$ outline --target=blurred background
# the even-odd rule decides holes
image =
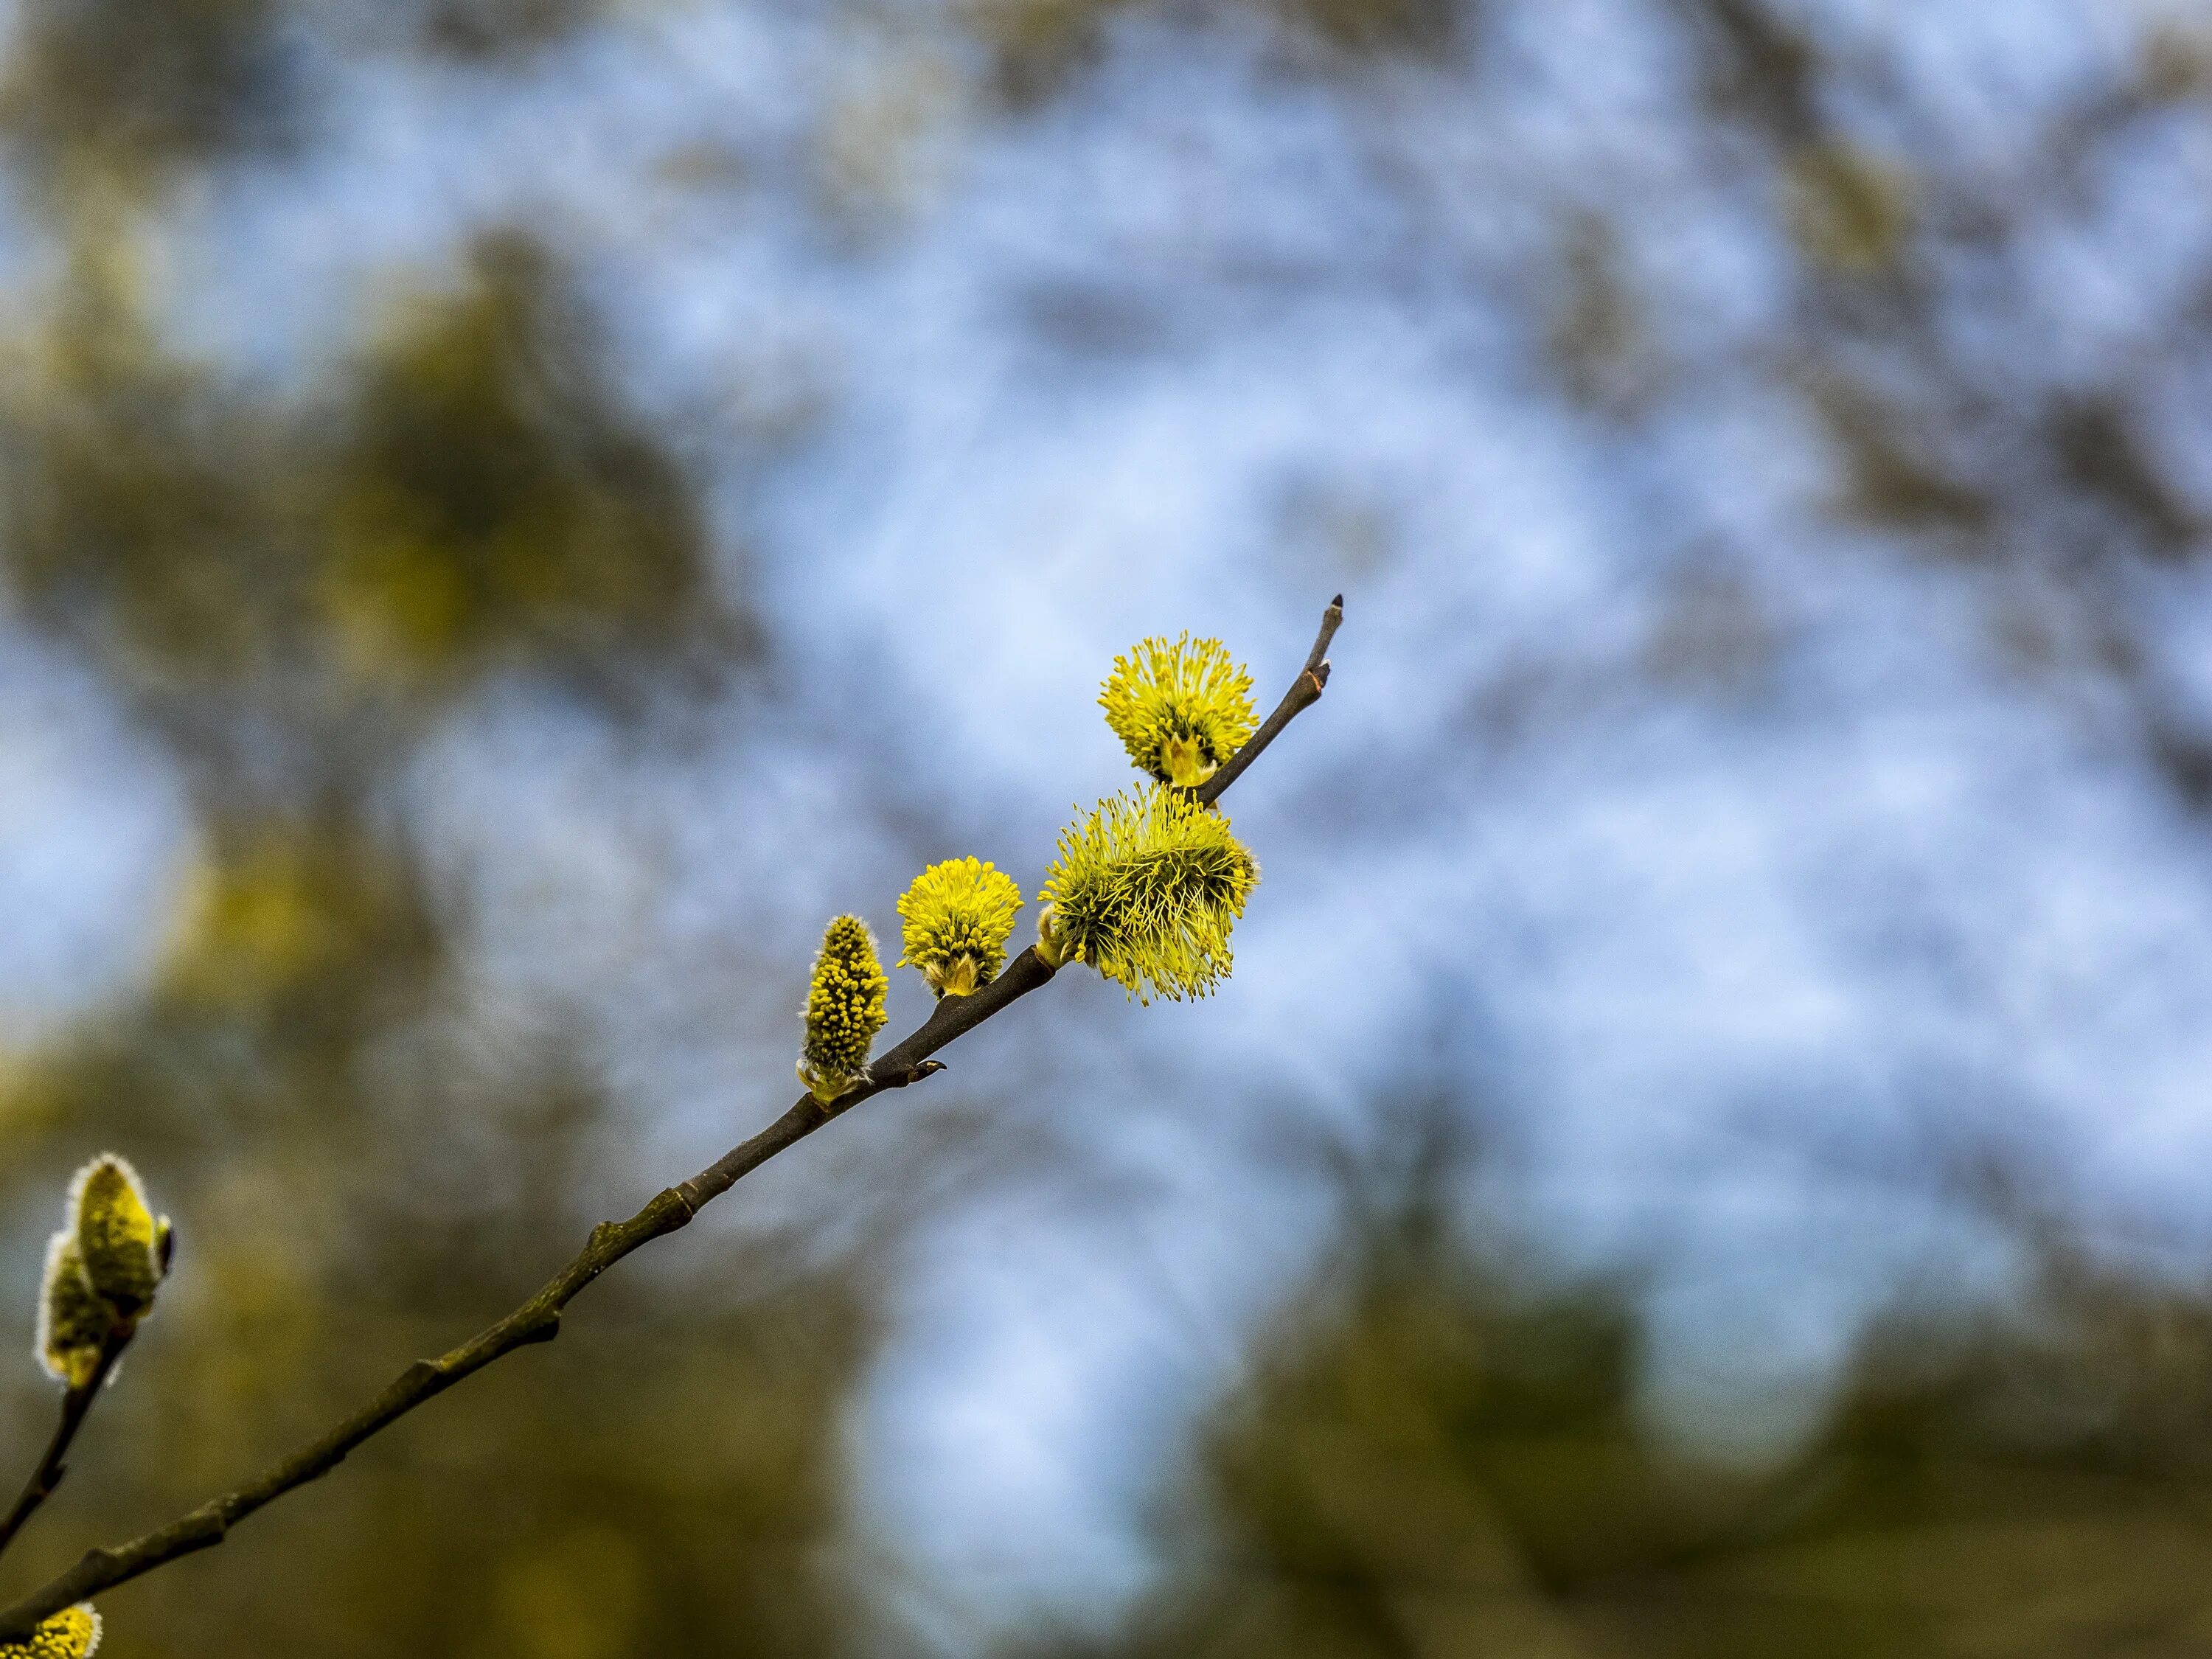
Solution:
[[[49,1505],[7,1560],[8,1594],[231,1484],[519,1300],[581,1242],[787,1105],[806,963],[825,917],[849,907],[894,939],[896,896],[923,862],[973,853],[1037,887],[1059,823],[1129,775],[1091,700],[1113,654],[1147,632],[1219,634],[1276,697],[1334,590],[1348,595],[1332,690],[1230,799],[1267,872],[1212,1000],[1144,1008],[1078,974],[960,1045],[945,1076],[848,1116],[590,1291],[562,1335],[441,1400],[211,1551],[106,1598],[113,1655],[1501,1657],[2212,1652],[2212,11],[2170,0],[6,0],[0,49],[0,1299],[18,1333],[0,1388],[11,1492],[55,1409],[29,1350],[39,1255],[74,1166],[113,1146],[179,1223],[180,1269]],[[894,1034],[927,1012],[916,976],[895,974]]]

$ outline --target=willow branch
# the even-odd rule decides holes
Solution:
[[[1249,740],[1192,793],[1199,803],[1210,805],[1222,794],[1300,713],[1322,697],[1330,672],[1327,650],[1343,619],[1341,593],[1332,598],[1307,660],[1277,707]]]
[[[67,1472],[66,1458],[70,1449],[132,1334],[127,1329],[111,1333],[87,1382],[67,1389],[63,1397],[58,1421],[50,1442],[4,1522],[0,1522],[0,1553],[4,1551],[35,1511],[58,1487]]]
[[[362,1407],[243,1486],[210,1499],[168,1524],[115,1547],[91,1549],[66,1571],[0,1612],[0,1642],[22,1639],[44,1618],[188,1554],[221,1544],[235,1524],[282,1496],[328,1473],[359,1446],[417,1407],[510,1352],[556,1337],[566,1305],[606,1270],[647,1243],[687,1225],[699,1211],[758,1166],[877,1093],[904,1087],[944,1069],[933,1054],[1054,977],[1054,971],[1030,947],[1016,957],[998,976],[970,995],[944,998],[920,1028],[872,1062],[858,1084],[828,1105],[804,1095],[775,1122],[689,1179],[659,1193],[629,1220],[595,1226],[580,1254],[522,1304],[468,1341],[434,1359],[417,1360]],[[1328,675],[1327,648],[1342,618],[1340,594],[1326,611],[1313,650],[1282,702],[1250,740],[1196,793],[1202,800],[1214,800],[1299,712],[1318,700]]]

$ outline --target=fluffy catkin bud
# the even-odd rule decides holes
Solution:
[[[125,1318],[140,1316],[150,1306],[161,1275],[167,1223],[153,1217],[137,1174],[126,1161],[110,1152],[98,1157],[79,1171],[71,1187],[71,1203],[76,1241],[85,1272],[95,1291]]]
[[[903,921],[901,965],[917,968],[937,996],[968,994],[995,977],[1004,963],[1006,945],[1024,900],[1014,881],[988,863],[970,857],[933,864],[915,878],[896,906]]]
[[[1162,636],[1147,637],[1115,661],[1099,696],[1109,726],[1122,742],[1134,764],[1162,783],[1188,789],[1202,782],[1251,737],[1256,727],[1249,675],[1215,638],[1192,639],[1187,633],[1171,642]]]
[[[1175,789],[1153,787],[1102,801],[1086,818],[1064,830],[1041,899],[1039,954],[1054,965],[1081,960],[1145,1002],[1155,993],[1176,1000],[1206,994],[1232,968],[1230,933],[1259,877],[1257,862],[1233,835],[1227,819]]]
[[[888,983],[867,927],[859,917],[847,914],[833,919],[827,927],[813,969],[805,1016],[805,1038],[798,1072],[816,1098],[827,1103],[844,1092],[866,1064],[872,1041],[887,1020],[886,997]]]
[[[41,1622],[24,1641],[0,1644],[0,1659],[88,1659],[100,1647],[102,1632],[101,1618],[89,1603],[80,1603],[54,1614]]]
[[[67,1231],[53,1234],[48,1243],[40,1304],[37,1344],[39,1359],[52,1376],[70,1389],[81,1389],[91,1381],[116,1318],[113,1308],[97,1293],[86,1273],[75,1235]]]

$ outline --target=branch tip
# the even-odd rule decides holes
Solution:
[[[1273,712],[1241,749],[1192,793],[1200,804],[1211,805],[1273,740],[1297,714],[1319,699],[1328,678],[1328,650],[1342,620],[1342,594],[1337,594],[1324,612],[1319,629],[1305,663]]]

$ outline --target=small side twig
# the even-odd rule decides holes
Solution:
[[[911,1085],[945,1068],[930,1056],[1055,975],[1032,947],[1019,953],[996,978],[969,996],[944,998],[920,1028],[871,1063],[861,1081],[827,1106],[805,1095],[772,1124],[684,1182],[659,1192],[631,1219],[596,1226],[580,1253],[528,1300],[474,1338],[434,1360],[418,1360],[368,1404],[247,1484],[213,1498],[167,1525],[113,1548],[94,1548],[46,1585],[0,1610],[0,1642],[19,1641],[51,1614],[185,1555],[222,1543],[231,1527],[281,1496],[331,1471],[358,1446],[409,1413],[510,1352],[557,1337],[562,1310],[605,1270],[645,1244],[687,1225],[696,1212],[770,1158],[877,1093]],[[1329,605],[1305,665],[1277,708],[1248,743],[1195,793],[1203,802],[1215,800],[1297,714],[1320,698],[1328,677],[1327,649],[1343,617],[1340,594]]]
[[[90,1376],[83,1384],[69,1388],[63,1396],[58,1425],[46,1449],[4,1521],[0,1521],[0,1552],[4,1552],[30,1518],[58,1486],[67,1472],[66,1458],[73,1443],[113,1368],[131,1338],[132,1331],[120,1329],[109,1334]]]

